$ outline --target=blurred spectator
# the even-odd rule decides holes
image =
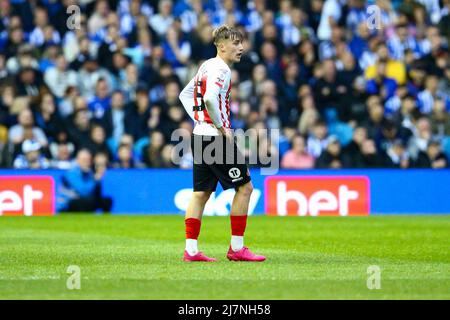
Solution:
[[[384,166],[384,160],[383,156],[378,153],[374,140],[368,139],[362,142],[359,154],[356,154],[355,158],[351,159],[352,164],[350,165],[354,168],[379,168]]]
[[[149,19],[149,23],[153,30],[157,33],[160,38],[163,38],[169,28],[172,24],[174,20],[172,13],[173,6],[173,2],[170,0],[163,0],[158,2],[158,14],[154,15]]]
[[[18,118],[18,124],[10,128],[9,133],[9,141],[16,145],[21,143],[28,139],[34,139],[38,142],[41,147],[47,147],[48,141],[44,132],[41,128],[35,126],[34,123],[33,115],[30,109],[24,109],[19,113]]]
[[[74,150],[73,145],[69,143],[58,143],[60,144],[51,145],[51,149],[53,149],[52,155],[52,159],[50,163],[51,167],[56,169],[67,170],[71,168],[72,166],[72,154]]]
[[[385,166],[389,168],[400,168],[404,169],[409,168],[411,164],[410,161],[410,157],[408,153],[402,140],[398,139],[393,142],[393,143],[389,145],[386,151],[385,162]]]
[[[93,212],[99,209],[106,213],[110,212],[112,205],[112,199],[102,195],[101,186],[101,181],[107,168],[103,166],[96,166],[94,171],[92,168],[92,155],[88,150],[84,149],[77,152],[76,165],[65,173],[63,177],[63,183],[64,189],[62,193],[65,197],[65,202],[61,210],[69,212]]]
[[[111,137],[117,144],[120,139],[124,133],[128,133],[132,132],[132,129],[136,124],[132,122],[131,115],[131,111],[127,108],[126,108],[124,96],[121,91],[114,91],[111,96],[110,105],[111,107],[106,110],[100,122],[105,129],[107,137]]]
[[[34,140],[26,139],[22,144],[22,154],[18,155],[14,161],[13,166],[17,169],[45,169],[49,167],[49,163],[47,159],[41,154],[41,146],[38,141]]]
[[[307,139],[307,150],[310,155],[317,159],[321,155],[322,151],[326,148],[329,142],[327,138],[328,138],[328,129],[326,124],[323,120],[318,120],[313,126],[311,131]]]
[[[113,165],[114,168],[127,169],[138,168],[142,168],[142,167],[139,163],[135,163],[130,145],[123,144],[119,146],[117,153],[117,160]]]
[[[292,149],[286,152],[283,157],[281,163],[281,168],[292,169],[308,169],[314,167],[314,158],[306,152],[306,145],[304,137],[301,135],[295,135],[292,140]]]
[[[54,95],[58,98],[62,98],[65,94],[67,87],[77,85],[77,76],[75,72],[67,68],[67,63],[63,54],[60,54],[56,60],[56,65],[47,69],[45,73],[45,81],[51,90]]]
[[[85,142],[85,141],[89,141],[90,137],[90,131],[91,125],[88,111],[85,109],[79,109],[71,116],[68,124],[67,131],[70,139],[75,145],[77,149],[81,148]]]
[[[320,40],[330,40],[333,28],[336,27],[338,22],[341,17],[341,9],[342,11],[341,5],[338,0],[325,0],[321,12],[321,16],[320,23],[318,27],[317,33]]]
[[[347,158],[342,152],[341,146],[339,140],[334,136],[330,136],[326,149],[323,151],[316,161],[315,168],[324,168],[339,169],[344,168],[350,166]]]
[[[106,79],[100,78],[96,84],[95,91],[95,95],[88,103],[89,110],[93,113],[94,118],[101,119],[104,115],[106,110],[110,108],[110,96],[108,84]]]
[[[435,100],[433,110],[430,118],[431,122],[432,129],[433,135],[441,137],[446,136],[450,136],[450,115],[445,109],[445,105],[443,100]]]
[[[440,142],[436,140],[431,140],[426,147],[425,151],[420,151],[418,155],[417,160],[414,165],[419,168],[435,168],[433,169],[442,168],[448,168],[449,164],[448,160],[445,154],[442,152]]]
[[[150,134],[150,141],[148,146],[144,148],[143,154],[143,158],[144,162],[147,167],[154,167],[159,168],[163,167],[162,149],[163,149],[165,141],[162,133],[158,131],[155,131]]]
[[[352,165],[350,166],[355,167],[355,162],[359,160],[357,159],[362,156],[362,148],[363,144],[367,139],[367,132],[366,128],[362,127],[358,127],[353,130],[353,134],[352,139],[349,144],[346,145],[343,149],[343,153],[347,156]]]
[[[112,160],[112,155],[110,150],[106,141],[106,134],[104,129],[101,125],[95,124],[90,129],[90,137],[82,142],[82,147],[90,151],[93,156],[100,152],[104,153],[108,155],[108,159]]]

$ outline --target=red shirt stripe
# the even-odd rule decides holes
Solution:
[[[229,87],[226,94],[226,111],[228,123],[228,128],[232,127],[231,126],[230,117],[230,97],[231,85],[231,81],[230,79]]]
[[[194,90],[193,92],[194,104],[197,108],[198,104],[197,97],[197,75],[194,79]],[[199,120],[198,113],[198,112],[196,109],[194,112],[194,118],[197,122]]]
[[[202,101],[204,105],[203,98],[204,94],[206,93],[207,81],[207,75],[205,75],[202,77],[201,84],[201,89]],[[212,123],[212,121],[206,108],[205,108],[203,112],[204,112],[204,118],[207,123]]]

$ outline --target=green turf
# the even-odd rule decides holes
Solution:
[[[229,219],[225,217],[205,217],[199,242],[204,253],[219,258],[218,263],[182,263],[181,258],[184,246],[184,225],[182,216],[60,216],[54,217],[0,217],[0,299],[245,299],[450,299],[450,216],[385,216],[333,218],[329,217],[250,217],[246,234],[246,244],[256,252],[267,255],[267,261],[262,263],[239,263],[226,261],[229,237]],[[68,265],[78,265],[81,269],[81,290],[68,290],[66,286]],[[367,267],[376,264],[381,268],[381,290],[367,289]]]

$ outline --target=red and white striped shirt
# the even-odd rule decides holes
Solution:
[[[219,135],[217,127],[231,128],[230,112],[231,71],[229,67],[219,56],[208,60],[203,63],[194,77],[181,92],[179,98],[189,115],[195,122],[194,134],[201,135]],[[210,101],[213,110],[207,110],[204,101]],[[194,111],[194,107],[200,107],[200,110]]]

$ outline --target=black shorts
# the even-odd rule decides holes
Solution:
[[[221,135],[217,136],[210,136],[192,135],[191,143],[192,153],[194,158],[193,173],[193,179],[194,191],[215,191],[219,181],[224,190],[238,187],[245,184],[251,180],[250,174],[243,155],[239,150],[235,141],[227,141],[225,137]]]

